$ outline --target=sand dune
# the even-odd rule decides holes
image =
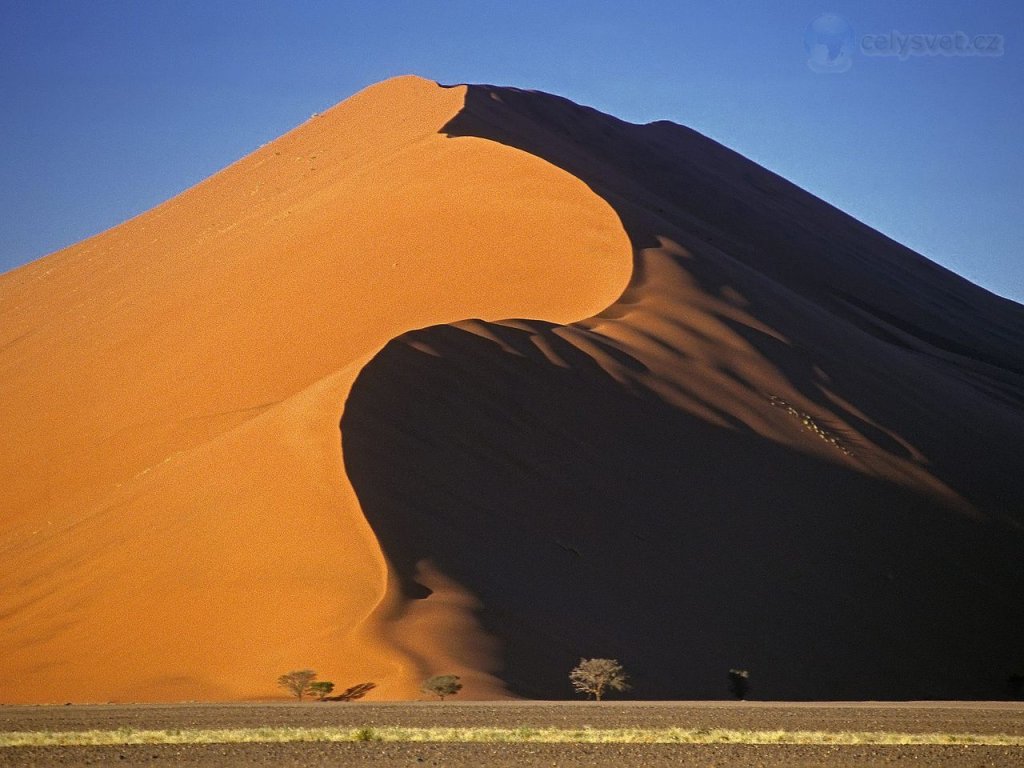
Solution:
[[[718,697],[729,666],[750,667],[760,696],[780,698],[992,697],[1023,662],[1018,633],[1024,622],[1024,495],[1016,481],[1024,451],[1024,310],[953,275],[710,140],[673,124],[631,125],[549,95],[485,86],[446,87],[401,77],[368,89],[146,215],[0,278],[0,420],[8,443],[0,461],[6,491],[0,529],[0,697],[3,701],[204,699],[273,696],[276,674],[309,665],[342,685],[375,680],[377,698],[410,697],[428,672],[462,673],[468,697],[567,696],[566,669],[581,655],[615,655],[633,672],[640,697]]]

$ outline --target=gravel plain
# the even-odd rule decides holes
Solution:
[[[0,706],[0,731],[226,728],[273,726],[456,726],[596,728],[625,727],[660,727],[999,734],[1024,735],[1024,704],[996,702],[840,703],[684,702],[472,702],[292,703]],[[888,746],[590,744],[314,743],[273,744],[150,745],[66,747],[12,747],[0,749],[0,766],[55,766],[160,765],[205,766],[480,766],[719,766],[912,766],[1018,768],[1024,764],[1024,748],[980,746]]]

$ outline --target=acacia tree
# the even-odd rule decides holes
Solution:
[[[292,671],[279,677],[277,682],[279,686],[287,690],[301,701],[304,694],[309,691],[311,686],[315,680],[317,675],[315,671],[309,669]]]
[[[447,696],[456,694],[462,687],[459,676],[453,675],[438,675],[427,679],[422,685],[421,690],[426,693],[436,695],[443,701]]]
[[[574,689],[578,692],[592,696],[596,701],[600,701],[605,692],[610,690],[619,691],[629,690],[630,686],[627,681],[627,677],[621,665],[617,660],[611,659],[597,658],[593,659],[581,659],[578,665],[571,671],[569,676]]]

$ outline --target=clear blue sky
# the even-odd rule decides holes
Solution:
[[[727,0],[646,2],[458,1],[350,2],[231,2],[179,0],[0,0],[0,271],[102,231],[170,197],[365,86],[397,74],[414,73],[446,83],[486,82],[552,91],[634,122],[668,119],[690,126],[750,157],[927,256],[1001,295],[1024,302],[1024,4],[1020,0],[957,2],[731,2]],[[947,55],[871,56],[864,51],[894,31],[907,35],[986,35],[978,44],[1000,45],[1001,55]],[[817,26],[805,46],[807,27],[828,12],[847,22],[836,34],[847,43],[825,67],[843,71],[817,72],[807,63],[836,22]]]

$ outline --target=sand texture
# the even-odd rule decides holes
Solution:
[[[0,479],[0,702],[269,698],[279,673],[308,666],[342,686],[374,680],[374,698],[415,698],[423,676],[443,671],[463,675],[465,698],[570,696],[566,672],[580,656],[616,656],[628,667],[639,698],[719,698],[730,666],[750,668],[755,695],[773,698],[996,698],[1024,663],[1024,308],[985,292],[699,134],[669,123],[632,125],[547,94],[486,86],[449,87],[407,76],[371,87],[150,212],[82,243],[0,276]]]

